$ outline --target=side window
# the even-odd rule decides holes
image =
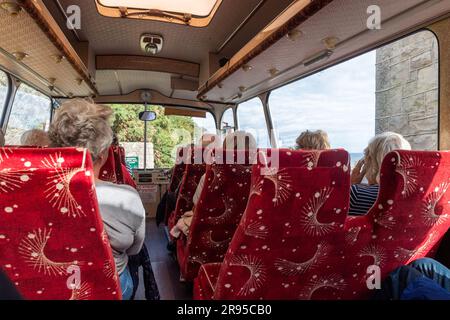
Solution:
[[[229,108],[223,113],[221,121],[221,127],[224,133],[227,133],[235,130],[234,117],[232,108]]]
[[[7,93],[9,88],[9,83],[7,75],[2,71],[0,69],[0,117],[2,116],[6,102]]]
[[[257,142],[257,146],[263,148],[269,148],[270,144],[264,112],[263,108],[263,104],[259,98],[254,98],[239,105],[237,109],[237,114],[239,125],[239,129],[253,134]]]
[[[421,31],[392,43],[275,90],[270,94],[269,105],[279,147],[295,147],[295,140],[302,131],[319,129],[327,131],[332,148],[344,148],[351,153],[353,163],[363,156],[363,151],[371,137],[382,132],[393,131],[403,135],[411,144],[413,149],[426,150],[434,150],[438,148],[438,96],[439,91],[438,66],[438,41],[431,31]]]
[[[217,132],[215,120],[213,116],[210,112],[206,112],[206,117],[204,118],[200,118],[194,117],[192,118],[194,122],[196,125],[196,129],[194,132],[194,141],[198,141],[201,137],[203,134],[207,133],[216,134]]]
[[[39,129],[48,130],[50,118],[51,101],[49,97],[30,87],[22,83],[16,93],[9,118],[7,126],[5,139],[7,145],[20,145],[20,138],[24,132],[33,129]]]

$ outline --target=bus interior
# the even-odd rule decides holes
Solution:
[[[95,162],[83,146],[68,147],[25,145],[24,134],[35,129],[48,132],[59,118],[58,109],[82,101],[107,107],[113,112],[108,122],[118,142],[111,146],[98,178],[112,184],[131,186],[145,208],[145,245],[138,255],[133,296],[137,300],[368,300],[394,270],[423,258],[431,258],[450,269],[450,192],[450,109],[450,12],[450,0],[190,0],[0,0],[0,128],[4,135],[4,146],[0,146],[0,271],[20,297],[27,300],[119,300],[125,297],[113,240],[102,222],[103,207],[96,197]],[[351,216],[353,169],[368,159],[366,146],[374,136],[388,132],[400,133],[412,150],[394,150],[380,160],[375,200],[361,215]],[[229,164],[223,138],[241,132],[254,136],[255,154],[235,150]],[[327,150],[309,150],[299,145],[299,134],[318,131],[327,133],[330,143]],[[172,233],[190,211],[189,231]],[[201,145],[205,136],[215,143],[214,149]],[[203,188],[193,203],[200,180]]]

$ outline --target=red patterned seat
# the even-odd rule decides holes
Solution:
[[[250,189],[251,171],[251,160],[246,152],[240,152],[232,158],[234,151],[229,152],[231,161],[221,161],[225,158],[222,150],[216,150],[216,161],[212,164],[207,166],[204,186],[198,204],[195,208],[194,216],[191,224],[188,240],[183,234],[177,242],[177,256],[183,278],[187,281],[193,281],[197,275],[200,265],[209,262],[222,262],[231,239],[245,210]],[[236,161],[242,157],[242,161]]]
[[[332,168],[316,167],[310,170],[304,168],[286,167],[280,169],[278,176],[279,195],[285,194],[285,200],[281,203],[275,195],[273,185],[265,183],[259,186],[259,181],[271,181],[259,174],[259,168],[254,166],[252,179],[260,188],[254,188],[245,214],[231,243],[223,264],[219,266],[206,264],[201,269],[195,283],[194,296],[199,299],[367,299],[371,293],[367,286],[368,266],[379,265],[382,279],[397,267],[424,256],[432,256],[433,250],[450,226],[448,197],[446,192],[449,185],[450,154],[446,152],[421,152],[399,151],[388,154],[382,164],[380,192],[377,202],[365,217],[347,217],[349,188],[348,170],[340,170],[347,161],[343,159]],[[280,187],[282,179],[292,181],[292,188]]]
[[[118,181],[116,166],[116,161],[113,147],[111,146],[109,149],[108,157],[105,163],[101,169],[100,172],[100,176],[99,178],[104,181],[115,183],[119,183]]]
[[[186,212],[193,208],[193,197],[196,190],[198,184],[202,176],[206,170],[206,166],[203,160],[203,148],[189,148],[189,154],[191,154],[191,157],[185,167],[185,171],[179,189],[179,191],[175,209],[170,215],[168,221],[168,226],[169,230],[174,227],[180,217]]]
[[[177,151],[176,162],[174,167],[172,171],[171,181],[170,182],[168,190],[170,192],[176,192],[176,191],[180,184],[182,180],[183,176],[185,170],[186,162],[185,158],[187,157],[189,148],[187,147],[180,147]]]
[[[88,152],[84,149],[67,148],[53,149],[0,148],[0,266],[14,283],[25,299],[120,299],[121,294],[109,241],[104,229],[95,194],[92,162]],[[69,286],[75,278],[76,287]]]

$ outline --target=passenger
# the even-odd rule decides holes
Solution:
[[[108,119],[112,112],[109,107],[95,104],[81,99],[74,99],[63,103],[56,113],[49,132],[49,136],[52,147],[84,147],[89,150],[94,164],[94,172],[97,197],[102,218],[112,249],[117,271],[119,275],[123,299],[129,299],[133,291],[133,282],[127,264],[129,255],[137,255],[143,246],[145,234],[145,210],[138,193],[132,187],[125,185],[119,185],[99,180],[100,171],[107,159],[109,148],[112,142],[112,131]]]
[[[381,164],[384,158],[388,153],[394,150],[412,150],[408,141],[406,141],[402,135],[392,132],[386,132],[375,136],[370,140],[369,144],[364,151],[364,158],[358,161],[355,167],[352,171],[351,176],[350,207],[349,215],[364,215],[369,211],[375,202],[378,196]],[[362,183],[364,176],[367,180],[367,184]]]
[[[311,131],[308,130],[301,133],[299,137],[296,139],[297,149],[304,150],[325,150],[331,148],[328,136],[326,132],[321,130]]]
[[[198,184],[195,192],[193,198],[193,206],[192,210],[184,213],[170,232],[173,237],[177,238],[181,235],[181,231],[184,235],[188,236],[190,227],[195,209],[196,206],[199,200],[204,186],[205,174],[203,174]],[[256,142],[255,138],[251,134],[244,131],[237,131],[227,135],[223,142],[223,150],[256,150]]]
[[[44,130],[38,129],[33,129],[31,130],[25,131],[22,135],[20,140],[21,144],[21,145],[28,146],[45,147],[49,145],[50,141],[48,135]]]
[[[381,289],[376,291],[374,298],[376,300],[450,300],[450,270],[446,267],[435,260],[428,258],[423,258],[414,261],[407,265],[399,267],[391,273],[381,285]]]
[[[0,147],[4,147],[5,145],[5,137],[3,132],[1,128],[0,131]]]

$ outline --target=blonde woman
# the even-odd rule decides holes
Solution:
[[[107,106],[97,105],[92,102],[81,99],[75,99],[64,102],[56,112],[49,132],[49,136],[52,147],[83,147],[89,149],[93,162],[97,197],[104,226],[109,238],[122,290],[123,299],[128,300],[133,292],[133,284],[130,272],[127,266],[128,256],[138,254],[143,245],[145,234],[145,210],[137,191],[128,185],[119,185],[99,180],[100,171],[108,157],[108,151],[113,139],[113,134],[108,120],[113,111]]]
[[[331,148],[328,136],[326,132],[322,130],[312,131],[307,130],[301,133],[299,137],[296,139],[297,149],[304,150],[325,150]]]
[[[43,130],[39,129],[33,129],[31,130],[25,131],[22,135],[20,141],[22,145],[27,146],[32,146],[45,147],[49,145],[50,143],[47,132]]]
[[[354,215],[363,215],[368,212],[375,202],[378,196],[380,177],[380,171],[382,162],[385,156],[390,152],[396,150],[412,150],[409,142],[400,134],[392,132],[385,132],[374,137],[370,141],[367,147],[364,151],[364,158],[360,160],[352,171],[351,176],[350,207],[349,214]],[[364,176],[367,180],[367,184],[362,183]]]

